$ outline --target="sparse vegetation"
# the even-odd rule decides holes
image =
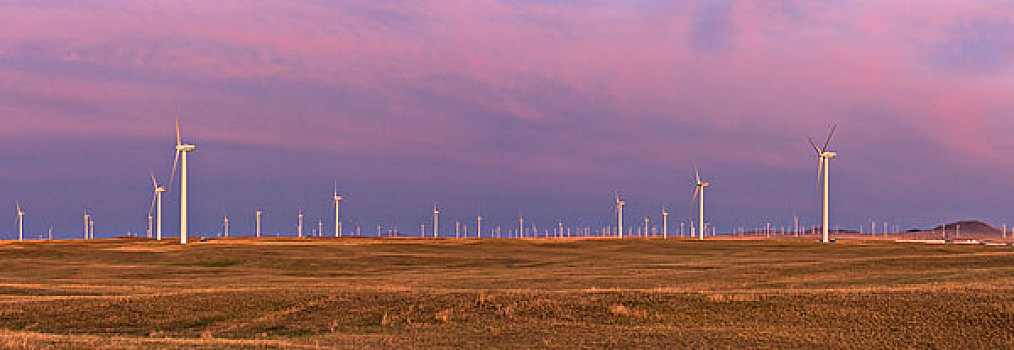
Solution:
[[[0,348],[28,349],[63,348],[400,348],[427,347],[504,348],[620,348],[643,347],[674,348],[1014,348],[1014,251],[1009,247],[923,245],[856,241],[827,245],[798,241],[680,241],[608,240],[562,241],[281,240],[261,241],[235,239],[182,246],[168,242],[134,241],[0,243]]]

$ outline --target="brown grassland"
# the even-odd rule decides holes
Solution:
[[[562,240],[540,241],[371,239],[315,240],[218,240],[181,247],[171,241],[120,240],[0,243],[0,347],[13,349],[146,348],[274,349],[279,348],[798,348],[1014,348],[1014,250],[1009,247],[910,244],[868,241],[848,241],[825,245],[810,241]]]

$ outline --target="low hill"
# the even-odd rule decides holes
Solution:
[[[1002,230],[980,221],[974,220],[967,220],[950,223],[933,228],[933,231],[939,232],[945,230],[950,238],[955,234],[959,234],[962,236],[999,236],[1003,234]]]

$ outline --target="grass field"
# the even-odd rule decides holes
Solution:
[[[0,243],[0,347],[5,348],[505,348],[687,348],[1014,348],[1014,250],[1009,247],[910,244],[853,241],[824,245],[807,241],[696,241],[666,240],[496,241],[346,239],[342,240],[262,240],[236,239],[187,245],[130,240]]]

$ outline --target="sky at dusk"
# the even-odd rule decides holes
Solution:
[[[13,1],[0,1],[0,228],[0,238],[16,238],[15,201],[23,203],[30,238],[53,225],[57,237],[79,238],[83,208],[92,208],[98,237],[144,231],[151,197],[150,168],[166,181],[174,152],[174,117],[179,112],[185,139],[199,147],[190,157],[192,232],[214,234],[227,213],[235,236],[253,232],[255,206],[266,208],[265,232],[293,234],[299,208],[331,230],[330,197],[335,179],[344,196],[346,231],[357,225],[374,234],[377,224],[415,234],[436,202],[442,207],[444,232],[453,233],[453,221],[485,216],[485,227],[515,225],[519,214],[546,228],[560,220],[597,228],[614,222],[612,191],[619,190],[629,204],[627,221],[639,223],[648,214],[657,226],[663,204],[671,208],[675,222],[690,219],[694,163],[712,184],[707,193],[707,220],[724,233],[741,226],[788,225],[796,212],[806,226],[817,224],[816,157],[805,137],[824,138],[831,124],[839,124],[832,164],[832,225],[853,229],[874,219],[911,229],[959,219],[981,219],[997,225],[1014,221],[1014,176],[1014,3],[1005,0],[959,1],[672,1],[469,0],[455,1]],[[178,191],[165,195],[165,232],[178,232]]]

